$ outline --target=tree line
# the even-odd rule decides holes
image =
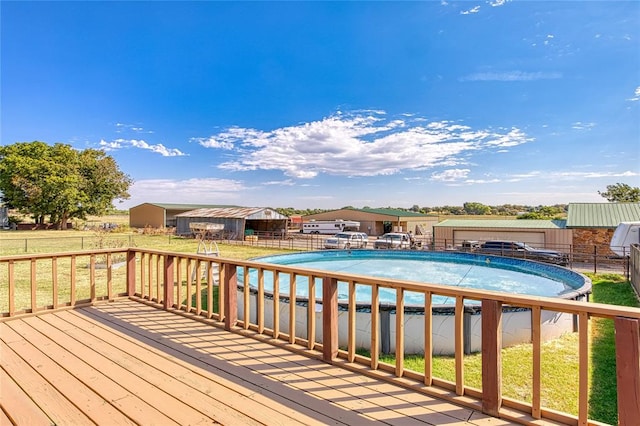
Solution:
[[[385,206],[387,207],[372,207],[366,206],[361,209],[390,209],[415,213],[441,215],[483,215],[506,216],[514,216],[524,219],[553,219],[565,217],[567,212],[568,205],[564,204],[559,204],[551,206],[532,206],[508,204],[494,206],[490,206],[477,202],[466,202],[461,206],[453,206],[449,205],[430,207],[422,207],[416,204],[410,208]],[[297,209],[290,207],[286,208],[273,208],[280,213],[287,216],[303,216],[331,211],[336,209]],[[340,209],[357,209],[356,207],[350,206],[345,206]]]
[[[389,209],[426,214],[449,215],[482,215],[505,216],[514,216],[518,219],[561,219],[566,217],[569,204],[557,204],[549,206],[541,205],[536,206],[509,204],[491,206],[476,202],[466,202],[461,206],[448,206],[422,207],[416,204],[410,208],[398,207],[377,207],[381,209]],[[598,191],[599,194],[610,202],[640,202],[640,188],[623,183],[618,183],[606,186],[606,191]],[[275,208],[279,213],[287,216],[308,215],[331,211],[335,209],[296,209],[290,208]],[[345,206],[340,209],[356,209],[352,206]],[[362,209],[372,209],[368,205]]]

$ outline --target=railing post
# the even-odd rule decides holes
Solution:
[[[173,307],[174,303],[174,261],[175,257],[172,255],[164,255],[164,275],[163,279],[164,283],[163,300],[163,307],[165,310]]]
[[[225,330],[229,331],[236,325],[238,317],[237,290],[237,271],[235,265],[224,263],[223,266],[224,274],[224,278],[221,284],[224,288],[223,304],[224,310],[224,318]],[[246,318],[249,312],[245,312],[245,316]]]
[[[126,264],[127,269],[126,273],[127,277],[127,296],[135,296],[136,280],[136,252],[132,250],[127,250],[127,257]]]
[[[640,416],[640,320],[620,317],[615,317],[615,324],[616,361],[617,379],[618,421],[620,425],[636,424]]]
[[[322,300],[322,311],[323,355],[323,360],[329,362],[338,355],[338,303],[337,278],[323,277]]]
[[[482,412],[491,416],[498,417],[500,408],[502,401],[501,386],[502,382],[502,365],[501,360],[502,338],[502,303],[498,301],[484,299],[481,306],[482,324]]]

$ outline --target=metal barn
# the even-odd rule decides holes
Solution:
[[[203,208],[190,211],[176,215],[176,233],[179,235],[188,235],[192,234],[189,223],[202,222],[215,223],[224,225],[223,235],[225,239],[243,240],[245,234],[250,234],[257,233],[268,236],[281,236],[286,234],[287,230],[287,225],[289,218],[270,208],[248,207],[229,207],[225,208]]]
[[[352,220],[360,222],[360,231],[368,234],[372,236],[381,235],[387,232],[410,232],[416,235],[422,235],[430,238],[432,234],[432,227],[439,221],[437,216],[396,209],[360,209],[347,208],[303,216],[305,222],[312,220]]]
[[[436,249],[452,248],[460,245],[465,241],[474,241],[503,240],[524,242],[538,248],[557,248],[568,249],[572,243],[572,231],[566,228],[566,220],[465,220],[449,219],[434,225],[434,244]]]
[[[133,228],[142,228],[149,227],[153,228],[176,227],[176,215],[200,208],[209,208],[234,207],[227,205],[212,205],[188,204],[153,203],[143,203],[129,209],[129,226]]]

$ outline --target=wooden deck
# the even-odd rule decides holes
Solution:
[[[350,425],[373,424],[409,425],[418,424],[452,425],[456,424],[499,425],[510,423],[336,366],[330,365],[265,342],[225,331],[194,320],[130,300],[124,300],[92,307],[9,320],[0,323],[0,425],[80,424],[269,424],[346,424]]]

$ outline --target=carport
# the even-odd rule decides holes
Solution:
[[[197,209],[176,215],[177,224],[175,232],[179,235],[188,235],[192,234],[189,224],[196,222],[215,223],[225,225],[222,234],[223,239],[242,240],[245,234],[259,234],[263,236],[271,237],[282,236],[286,234],[287,230],[288,217],[280,214],[276,211],[270,208],[248,207],[233,207],[231,208],[209,208]]]

